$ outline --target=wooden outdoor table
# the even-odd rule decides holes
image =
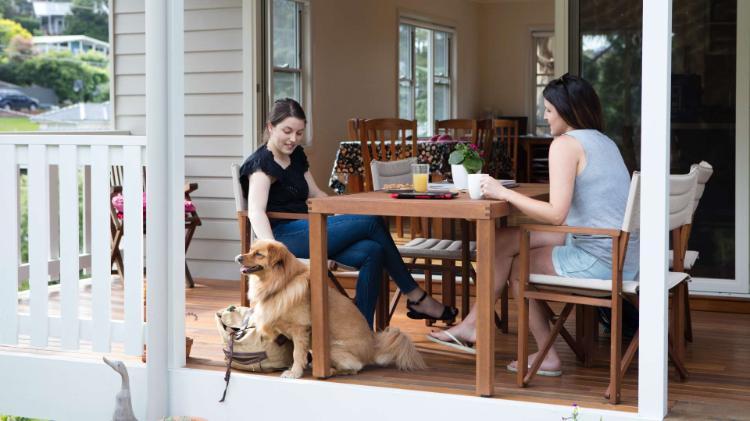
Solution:
[[[342,196],[308,199],[310,238],[310,255],[313,373],[314,377],[325,378],[331,375],[327,297],[327,240],[326,221],[329,214],[348,214],[415,217],[433,217],[475,220],[477,225],[477,294],[478,316],[477,322],[476,393],[481,396],[492,396],[494,389],[495,368],[494,361],[494,307],[493,290],[494,268],[492,263],[495,253],[495,219],[507,216],[512,212],[512,207],[508,202],[492,200],[471,200],[466,193],[462,193],[454,200],[394,199],[384,192],[368,192]],[[534,198],[543,199],[548,196],[548,184],[521,184],[515,191]]]

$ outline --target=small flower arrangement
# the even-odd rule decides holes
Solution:
[[[476,174],[481,170],[483,163],[482,152],[478,150],[477,146],[473,144],[461,143],[457,144],[455,149],[449,156],[449,164],[454,165],[463,165],[468,174]]]

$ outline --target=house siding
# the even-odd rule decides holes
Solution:
[[[242,24],[242,0],[186,0],[184,20],[185,30],[185,166],[186,182],[198,182],[199,188],[192,196],[203,222],[196,232],[187,256],[193,276],[217,279],[238,279],[237,269],[232,259],[240,249],[229,167],[231,163],[242,162],[243,123]],[[114,0],[114,36],[115,122],[117,130],[129,130],[134,134],[145,134],[145,0]]]

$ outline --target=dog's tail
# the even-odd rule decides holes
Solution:
[[[386,366],[394,363],[399,370],[410,370],[425,369],[426,365],[422,357],[409,337],[396,328],[389,328],[384,331],[375,334],[375,364],[382,366]]]

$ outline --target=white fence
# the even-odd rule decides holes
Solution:
[[[0,345],[17,345],[20,337],[29,337],[32,347],[48,348],[50,338],[59,339],[62,349],[78,350],[82,341],[89,341],[94,352],[109,352],[113,343],[122,343],[127,354],[140,355],[143,350],[145,324],[143,320],[143,226],[142,199],[146,138],[141,136],[96,135],[0,135],[0,260]],[[124,315],[122,320],[113,320],[111,289],[110,169],[112,165],[122,166],[124,207],[127,218],[122,246],[125,270],[123,301]],[[22,168],[27,172],[28,222],[28,263],[21,263],[19,238],[21,225],[20,184]],[[91,280],[91,318],[80,311],[79,271],[84,268],[89,269]],[[82,250],[79,244],[79,174],[85,174],[90,183],[83,189],[87,247]],[[49,313],[49,280],[59,277],[60,315]],[[19,278],[29,280],[29,313],[19,313]]]

